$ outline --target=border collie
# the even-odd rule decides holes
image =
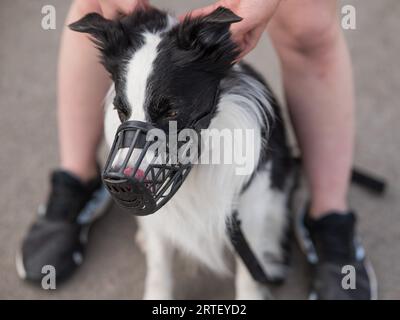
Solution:
[[[235,281],[237,299],[259,299],[265,297],[265,287],[254,280],[232,246],[227,233],[227,225],[233,212],[237,212],[243,231],[252,250],[269,277],[280,280],[284,278],[286,269],[285,252],[282,245],[288,226],[287,202],[292,181],[292,164],[279,107],[271,91],[261,77],[250,67],[242,62],[236,63],[240,51],[231,39],[229,29],[231,24],[242,20],[228,9],[221,7],[208,15],[196,18],[187,17],[182,23],[164,12],[156,9],[138,11],[114,21],[108,20],[95,13],[90,14],[70,26],[72,30],[90,34],[101,53],[102,62],[114,81],[106,102],[105,131],[107,142],[111,144],[122,121],[133,120],[145,121],[161,127],[172,120],[177,121],[179,127],[183,128],[194,121],[200,114],[212,113],[209,128],[219,130],[250,129],[255,131],[255,137],[251,143],[255,153],[250,175],[237,175],[235,164],[196,164],[181,187],[171,200],[154,215],[139,218],[141,244],[146,256],[147,266],[144,299],[171,299],[173,291],[172,265],[174,248],[183,251],[222,276],[231,273],[226,261],[225,248],[230,249],[235,256],[236,268]]]

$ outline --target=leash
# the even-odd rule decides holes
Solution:
[[[263,284],[278,284],[277,280],[270,277],[267,272],[262,266],[259,260],[250,246],[241,228],[241,222],[238,216],[238,212],[234,211],[230,219],[227,223],[227,231],[232,245],[238,255],[248,270],[254,280]],[[352,171],[351,181],[367,190],[380,195],[384,194],[387,185],[384,179],[373,175],[363,170],[354,167]],[[295,158],[294,160],[297,165],[301,164],[301,158]]]
[[[243,234],[241,226],[241,222],[238,218],[238,213],[236,210],[232,215],[230,220],[227,224],[227,228],[231,243],[239,256],[248,270],[254,280],[263,284],[267,284],[274,283],[273,279],[271,279],[263,268],[258,259],[249,245],[244,234]]]

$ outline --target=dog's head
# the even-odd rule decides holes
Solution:
[[[135,12],[116,21],[107,20],[98,14],[93,13],[70,25],[71,30],[90,34],[101,53],[102,62],[114,81],[116,94],[114,104],[121,121],[132,120],[146,121],[161,128],[166,128],[169,120],[176,120],[179,128],[189,127],[192,123],[213,110],[220,81],[230,69],[238,55],[238,47],[231,41],[229,29],[231,24],[242,20],[228,9],[221,7],[210,14],[202,17],[192,18],[188,16],[180,23],[164,12],[156,9]]]
[[[70,25],[72,30],[89,34],[100,51],[103,64],[110,74],[115,84],[115,98],[113,103],[121,122],[127,122],[121,125],[115,120],[110,121],[116,134],[103,175],[103,179],[114,198],[123,206],[131,208],[135,214],[144,215],[153,213],[170,199],[182,184],[190,169],[190,165],[182,162],[171,163],[172,145],[168,143],[167,155],[162,157],[163,152],[150,150],[149,140],[141,138],[148,128],[160,128],[167,132],[170,121],[176,121],[178,129],[197,127],[202,128],[206,127],[215,112],[220,81],[226,76],[238,55],[237,46],[231,41],[229,29],[231,24],[242,20],[232,12],[224,8],[219,8],[209,15],[192,19],[188,17],[180,23],[164,12],[154,9],[143,11],[138,11],[114,21],[108,20],[97,14],[93,13]]]

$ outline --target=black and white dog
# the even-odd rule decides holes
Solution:
[[[172,273],[173,249],[178,248],[218,273],[225,274],[230,273],[224,257],[225,248],[232,249],[227,232],[227,224],[233,212],[237,212],[249,244],[266,272],[273,278],[282,279],[285,273],[285,255],[282,245],[288,225],[287,202],[293,172],[282,119],[275,99],[263,80],[248,66],[242,63],[235,64],[238,54],[237,46],[230,39],[229,25],[242,20],[229,10],[221,7],[207,16],[179,21],[166,13],[155,9],[139,11],[115,21],[107,20],[97,14],[90,14],[70,26],[75,31],[89,33],[102,53],[103,64],[111,75],[114,83],[109,95],[113,102],[106,106],[105,132],[108,143],[112,143],[117,129],[122,122],[129,120],[140,120],[162,127],[172,120],[177,121],[179,128],[184,128],[202,114],[212,113],[209,129],[221,130],[250,129],[255,131],[253,142],[254,154],[248,160],[251,165],[250,175],[237,175],[235,164],[200,164],[193,167],[188,177],[173,198],[155,214],[138,219],[147,261],[147,272],[144,297],[148,299],[172,299],[173,278]],[[241,260],[236,254],[236,297],[240,299],[263,298],[266,289],[253,279]]]

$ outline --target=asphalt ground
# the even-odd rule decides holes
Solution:
[[[105,299],[138,299],[142,296],[145,267],[144,257],[134,242],[136,224],[133,217],[114,206],[106,216],[93,227],[91,240],[84,263],[71,280],[52,291],[46,291],[25,283],[18,278],[15,268],[14,259],[24,233],[34,218],[37,206],[47,197],[49,172],[58,165],[56,118],[56,68],[59,38],[70,1],[54,0],[1,0],[0,8],[0,212],[0,298],[41,299]],[[400,199],[399,132],[400,114],[399,102],[400,72],[399,55],[400,51],[399,32],[400,1],[396,0],[346,0],[341,3],[355,5],[357,12],[357,29],[345,32],[349,43],[354,64],[358,110],[357,139],[355,159],[356,164],[386,178],[390,185],[384,197],[377,197],[357,187],[351,187],[350,202],[360,215],[359,229],[369,256],[375,267],[379,282],[379,291],[381,299],[400,299],[400,293]],[[176,298],[212,299],[233,297],[232,279],[220,279],[181,257],[176,266]],[[277,299],[303,299],[307,297],[308,270],[302,257],[294,245],[290,273],[287,281],[281,288],[273,290]],[[263,73],[281,97],[279,65],[266,35],[247,60]],[[198,7],[208,1],[159,1],[152,2],[177,14]],[[44,31],[41,27],[41,7],[48,4],[54,5],[57,11],[57,30]],[[106,156],[103,149],[101,157]]]

